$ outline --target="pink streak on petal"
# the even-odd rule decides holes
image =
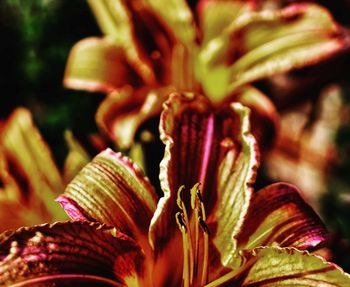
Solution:
[[[213,139],[214,127],[214,116],[212,113],[208,119],[208,120],[206,132],[204,139],[204,150],[201,168],[200,176],[199,178],[202,185],[204,188],[205,183],[206,173],[209,161],[209,160],[211,149]]]
[[[17,283],[10,285],[13,287],[36,286],[36,284],[44,283],[46,284],[50,282],[51,281],[53,281],[53,283],[57,283],[62,280],[69,280],[73,282],[75,280],[86,280],[88,284],[89,283],[95,282],[101,284],[106,284],[103,286],[114,286],[118,287],[122,285],[117,282],[113,280],[95,275],[83,274],[55,274],[51,275],[48,275],[30,279],[28,279],[22,282]]]
[[[60,195],[56,200],[63,208],[68,215],[72,220],[81,221],[90,221],[95,222],[96,220],[90,217],[74,200],[70,198],[65,195]]]

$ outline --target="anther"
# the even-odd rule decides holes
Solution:
[[[181,230],[185,232],[185,233],[187,232],[187,228],[185,223],[184,222],[183,214],[181,212],[177,212],[176,215],[176,221],[180,229]]]
[[[200,225],[204,233],[208,233],[206,234],[210,235],[210,231],[209,228],[201,216],[199,216],[198,219]]]

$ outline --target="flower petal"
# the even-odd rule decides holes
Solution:
[[[109,94],[99,107],[96,114],[96,121],[100,128],[109,136],[111,140],[115,142],[119,148],[123,149],[128,148],[132,145],[137,130],[143,122],[151,118],[160,114],[163,102],[167,99],[168,95],[172,90],[172,87],[148,91],[142,90],[132,92],[128,90],[121,91]]]
[[[257,192],[254,196],[242,230],[238,237],[239,248],[244,249],[250,249],[259,246],[263,246],[277,244],[283,247],[295,247],[299,249],[311,249],[316,247],[321,243],[328,239],[329,235],[320,219],[308,204],[306,204],[295,187],[285,183],[278,183],[269,186]]]
[[[69,55],[64,77],[64,85],[69,88],[86,90],[96,92],[105,92],[107,93],[129,84],[136,83],[138,78],[133,75],[131,68],[127,65],[126,57],[122,48],[117,46],[111,39],[91,37],[80,41],[73,47]]]
[[[209,101],[204,97],[191,94],[172,94],[166,103],[161,118],[160,130],[162,140],[166,146],[164,158],[161,164],[160,182],[164,195],[159,202],[150,227],[150,236],[151,244],[161,251],[177,228],[175,220],[177,190],[181,185],[185,185],[187,190],[200,181],[206,211],[209,215],[208,221],[216,224],[218,219],[224,218],[232,221],[235,230],[223,230],[221,224],[216,232],[217,236],[222,235],[218,240],[229,241],[239,230],[250,199],[251,190],[250,185],[255,176],[255,170],[258,163],[255,139],[249,133],[249,123],[248,110],[237,104],[216,111],[210,105]],[[189,192],[184,197],[184,203],[189,204]],[[226,244],[216,246],[222,249]],[[225,202],[228,198],[232,199],[229,203]],[[168,222],[174,222],[173,226]]]
[[[125,157],[119,153],[114,153],[112,150],[108,149],[95,157],[93,161],[84,168],[79,173],[67,187],[65,193],[57,199],[72,219],[77,220],[88,220],[102,222],[118,228],[123,232],[133,237],[145,248],[148,246],[148,227],[156,205],[157,198],[154,189],[138,167]]]
[[[237,271],[225,275],[217,281],[207,285],[207,287],[218,286],[218,283],[223,284],[222,286],[237,286],[248,287],[258,286],[271,287],[294,286],[316,287],[323,286],[332,287],[349,286],[350,282],[350,276],[340,268],[334,264],[326,262],[324,259],[310,254],[306,251],[300,251],[294,248],[263,247],[245,251],[243,256],[245,264]],[[229,285],[223,285],[224,282]],[[229,280],[230,275],[232,279]]]
[[[226,144],[226,153],[222,160],[217,171],[215,185],[211,188],[217,192],[216,204],[207,221],[212,231],[212,236],[215,246],[220,253],[221,259],[221,263],[225,266],[229,266],[232,259],[232,253],[236,246],[235,238],[242,228],[243,222],[247,213],[252,193],[252,185],[255,181],[256,173],[259,163],[259,154],[257,144],[255,138],[251,135],[250,131],[249,110],[239,104],[231,104],[232,113],[237,113],[239,116],[238,124],[239,128],[236,135],[237,140],[234,142],[231,141],[221,142]]]
[[[195,24],[191,10],[188,6],[187,2],[183,0],[171,0],[167,1],[147,0],[148,3],[156,15],[161,17],[164,22],[173,32],[176,36],[176,38],[189,47],[194,45],[196,37],[196,29]]]
[[[214,101],[220,101],[244,84],[294,69],[314,64],[342,50],[345,46],[345,38],[327,11],[319,6],[312,4],[295,4],[280,10],[266,10],[255,12],[243,13],[239,18],[234,20],[223,32],[204,45],[199,56],[197,71],[206,94]],[[232,45],[232,41],[240,43],[240,45]],[[215,88],[220,85],[220,89]]]
[[[18,108],[12,114],[1,129],[0,138],[0,178],[3,183],[4,187],[1,193],[0,197],[6,204],[17,203],[18,207],[22,205],[25,210],[29,208],[36,212],[37,216],[29,217],[24,216],[23,222],[17,222],[18,226],[12,226],[13,229],[23,225],[24,222],[32,224],[37,224],[46,221],[51,222],[60,219],[65,219],[66,217],[60,208],[54,201],[55,197],[64,189],[62,179],[54,162],[49,148],[43,139],[38,129],[34,126],[30,112],[23,108]],[[0,228],[4,228],[6,224]]]
[[[200,0],[198,4],[198,9],[199,19],[201,31],[203,31],[203,44],[207,43],[207,42],[221,34],[225,29],[241,15],[248,12],[252,11],[254,7],[252,1],[231,1],[209,0]]]
[[[250,82],[276,74],[284,72],[316,63],[343,49],[345,45],[345,38],[342,36],[340,28],[336,24],[327,10],[319,6],[312,4],[295,4],[287,7],[279,11],[275,12],[261,12],[261,15],[265,18],[263,13],[267,14],[266,20],[258,21],[253,21],[244,27],[244,45],[246,50],[241,58],[232,65],[231,70],[231,75],[233,82],[229,89],[232,90],[245,83]]]
[[[80,283],[85,282],[97,286],[107,284],[102,286],[120,286],[116,283],[124,283],[141,274],[141,268],[144,258],[139,247],[131,239],[111,228],[96,223],[80,222],[64,222],[51,225],[47,224],[28,228],[22,228],[16,231],[9,231],[0,235],[0,285],[12,286],[36,285],[43,286],[50,283],[56,283],[60,286],[65,286],[69,282]]]
[[[68,146],[69,152],[65,160],[64,165],[64,179],[66,183],[70,182],[84,166],[90,162],[90,157],[86,150],[84,148],[73,135],[72,131],[68,130],[65,132],[65,136],[66,142]]]
[[[252,86],[246,85],[241,88],[233,95],[227,99],[227,102],[231,102],[233,101],[238,102],[247,107],[251,110],[250,118],[251,122],[251,131],[254,136],[257,140],[259,144],[259,148],[263,151],[268,150],[273,144],[275,142],[277,131],[279,127],[279,117],[276,108],[271,100],[264,94]]]
[[[123,47],[129,64],[130,64],[146,85],[154,86],[157,82],[165,85],[169,84],[171,74],[169,67],[172,55],[172,49],[176,43],[175,35],[171,29],[159,15],[165,13],[164,16],[169,16],[166,20],[170,19],[170,23],[181,23],[184,18],[178,17],[176,12],[171,16],[164,5],[162,12],[152,9],[158,7],[158,3],[151,3],[143,0],[131,1],[109,0],[103,1],[97,0],[89,0],[90,5],[103,31],[112,38],[119,46]],[[179,5],[178,1],[174,1],[176,8],[180,6],[182,14],[185,10],[186,4]]]
[[[128,62],[144,82],[148,84],[154,84],[155,80],[155,76],[150,62],[141,51],[133,34],[134,32],[132,24],[132,16],[123,2],[119,0],[87,0],[93,12],[102,31],[114,41],[116,45],[122,47],[125,52]]]

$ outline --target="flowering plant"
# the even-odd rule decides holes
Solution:
[[[161,185],[164,195],[158,202],[154,188],[136,165],[120,154],[107,150],[101,153],[78,174],[68,186],[64,194],[57,199],[74,221],[37,226],[4,233],[0,236],[0,285],[15,286],[55,284],[61,286],[80,283],[89,286],[224,286],[228,285],[241,286],[349,286],[350,277],[338,267],[307,251],[313,251],[322,245],[328,236],[321,221],[308,205],[303,201],[295,187],[282,183],[274,184],[254,193],[252,187],[259,162],[256,140],[249,131],[249,110],[236,102],[219,110],[212,107],[207,98],[193,94],[173,94],[167,102],[161,117],[160,128],[161,137],[166,147],[160,174]]]
[[[88,1],[105,36],[88,38],[78,42],[72,50],[67,65],[64,82],[67,87],[107,93],[108,96],[99,107],[96,117],[98,125],[115,141],[120,148],[128,148],[132,143],[137,129],[147,120],[160,114],[162,105],[170,92],[196,92],[204,95],[217,105],[238,101],[251,108],[254,115],[268,123],[267,131],[273,129],[276,121],[275,109],[269,100],[260,92],[251,86],[252,82],[298,68],[317,63],[342,50],[346,41],[341,29],[326,10],[318,5],[309,3],[293,4],[283,8],[274,10],[260,9],[257,1],[228,1],[206,0],[199,1],[194,12],[184,0],[168,1],[143,0],[139,1],[103,0],[90,0]],[[255,126],[264,121],[258,120],[252,124],[253,133],[259,140],[265,132]]]

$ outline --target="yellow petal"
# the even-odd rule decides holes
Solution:
[[[106,98],[99,107],[96,116],[97,125],[108,135],[110,139],[116,143],[118,147],[123,149],[128,148],[132,145],[137,129],[147,120],[160,114],[163,102],[167,99],[168,95],[172,90],[172,87],[166,87],[161,89],[133,91],[125,90],[110,94]]]
[[[329,235],[320,219],[308,204],[307,205],[301,197],[298,190],[294,186],[284,183],[278,183],[269,186],[261,190],[254,194],[251,205],[242,229],[238,237],[239,248],[244,249],[251,249],[256,247],[277,244],[284,247],[295,247],[299,249],[313,249],[326,240],[329,239]]]
[[[112,150],[108,149],[95,157],[93,161],[83,168],[79,173],[67,187],[65,193],[58,198],[57,200],[64,208],[70,217],[75,220],[86,220],[102,222],[118,228],[126,234],[136,239],[145,250],[149,247],[148,242],[148,227],[156,206],[157,197],[155,192],[149,181],[143,174],[140,169],[127,158],[119,153],[114,153]]]
[[[274,287],[298,286],[301,287],[318,287],[322,286],[333,287],[342,287],[349,286],[350,282],[350,276],[339,267],[334,264],[327,262],[322,258],[310,254],[306,251],[300,251],[294,248],[264,247],[260,247],[252,250],[246,250],[242,253],[241,264],[240,268],[226,274],[220,278],[205,286],[208,287],[222,286],[225,282],[229,286],[251,287],[255,286]]]
[[[96,92],[105,92],[107,93],[119,88],[137,81],[137,76],[136,79],[127,63],[125,54],[122,48],[113,43],[114,42],[107,38],[87,38],[77,43],[72,49],[69,55],[64,77],[64,85],[69,88],[86,90]]]
[[[67,218],[59,207],[54,201],[55,198],[64,188],[61,176],[54,162],[49,148],[43,139],[40,133],[34,125],[29,111],[23,108],[18,108],[5,123],[1,131],[0,138],[0,165],[2,165],[0,176],[4,183],[4,189],[1,196],[6,204],[17,203],[18,208],[23,205],[24,210],[32,209],[34,215],[24,219],[23,223],[17,222],[18,226],[12,226],[13,229],[27,223],[28,225],[28,219],[33,220],[29,223],[34,224]],[[25,216],[26,212],[18,212]],[[4,217],[0,219],[6,220]]]
[[[231,105],[231,112],[239,114],[239,122],[235,124],[239,127],[237,135],[238,141],[234,142],[226,140],[221,143],[226,145],[227,151],[216,174],[217,179],[216,184],[217,195],[216,204],[207,221],[209,226],[215,226],[215,233],[213,233],[213,241],[220,254],[221,262],[224,266],[229,266],[233,259],[232,255],[236,247],[236,243],[235,238],[242,228],[243,222],[247,214],[252,194],[252,185],[255,180],[257,168],[259,164],[259,154],[255,138],[251,135],[250,131],[249,110],[241,105],[236,103]]]

